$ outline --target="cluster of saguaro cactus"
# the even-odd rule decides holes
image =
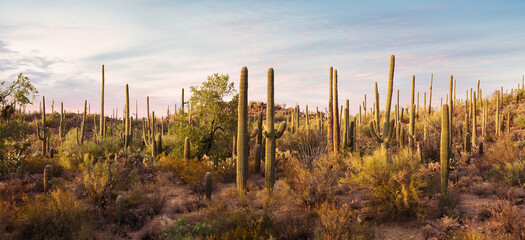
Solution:
[[[269,189],[273,189],[274,184],[275,180],[275,155],[276,139],[280,138],[283,134],[286,128],[286,122],[281,123],[278,129],[274,129],[274,72],[273,68],[268,69],[267,86],[267,103],[266,124],[262,132],[263,136],[267,139],[266,144],[266,150],[265,173],[265,187]]]
[[[384,114],[382,135],[379,125],[379,96],[377,88],[377,81],[375,84],[375,97],[376,101],[375,106],[375,119],[370,122],[370,130],[371,134],[375,140],[381,144],[382,148],[386,150],[387,146],[391,139],[393,133],[394,127],[394,119],[390,120],[390,111],[392,95],[393,81],[394,74],[395,56],[393,55],[391,56],[390,65],[389,76],[386,103]]]
[[[45,96],[43,96],[42,99],[42,117],[41,121],[42,123],[37,122],[36,133],[37,131],[37,136],[41,141],[41,147],[42,155],[46,157],[48,145],[47,147],[47,141],[49,140],[50,132],[46,124],[45,104]]]

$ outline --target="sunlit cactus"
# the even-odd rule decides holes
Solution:
[[[440,149],[441,173],[441,197],[443,198],[447,196],[448,177],[449,173],[448,171],[449,165],[449,118],[448,113],[449,115],[448,104],[443,104],[442,109],[441,134]]]
[[[247,67],[243,67],[240,74],[239,93],[238,111],[237,144],[237,152],[236,179],[237,189],[240,195],[244,194],[246,183],[248,171],[248,150],[249,146],[248,125],[247,120],[248,122],[248,71]]]
[[[390,65],[389,76],[386,103],[384,114],[383,123],[383,127],[382,134],[377,123],[379,120],[379,95],[377,89],[377,81],[375,87],[375,92],[376,102],[375,106],[376,118],[375,120],[370,121],[370,129],[372,137],[379,143],[381,143],[382,148],[386,150],[388,144],[391,140],[394,128],[394,119],[390,120],[390,111],[392,95],[393,85],[394,70],[395,60],[395,56],[393,55],[391,56]]]
[[[274,127],[274,72],[273,68],[268,69],[267,90],[267,104],[266,125],[264,126],[263,135],[267,139],[266,144],[266,151],[265,174],[265,187],[268,189],[273,189],[274,184],[275,180],[275,153],[276,139],[280,138],[283,134],[286,128],[286,122],[282,122],[277,130]]]

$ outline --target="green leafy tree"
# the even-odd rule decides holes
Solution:
[[[38,91],[31,83],[29,78],[20,73],[17,79],[11,83],[11,85],[7,86],[5,81],[0,82],[0,108],[1,118],[4,120],[8,120],[12,116],[15,111],[16,105],[23,106],[27,104],[31,104],[37,95]]]
[[[182,155],[182,149],[184,138],[189,137],[191,142],[192,150],[192,156],[196,155],[201,158],[204,155],[219,157],[227,156],[230,152],[232,139],[235,133],[237,122],[237,110],[238,96],[234,87],[234,83],[229,81],[229,75],[215,73],[207,78],[208,79],[199,86],[194,86],[190,87],[191,95],[188,104],[190,110],[185,113],[181,112],[174,116],[176,124],[174,124],[171,130],[176,136],[175,149],[171,152],[175,155]]]

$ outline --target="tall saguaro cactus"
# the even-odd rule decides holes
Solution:
[[[452,130],[453,124],[453,111],[454,107],[453,94],[453,75],[450,76],[449,91],[449,96],[448,100],[449,110],[449,145],[451,148],[452,144],[452,142],[453,128]]]
[[[46,123],[45,104],[45,96],[43,96],[42,99],[42,124],[41,126],[39,122],[37,122],[37,136],[41,141],[41,147],[42,155],[46,157],[47,151],[47,145],[46,143],[49,137],[49,130],[47,127]]]
[[[124,136],[125,140],[125,148],[128,148],[126,149],[131,150],[132,139],[130,115],[129,96],[129,88],[127,83],[126,86],[126,97],[125,116],[125,132]]]
[[[101,98],[101,105],[100,124],[100,134],[103,139],[105,131],[105,127],[104,108],[104,86],[105,82],[104,69],[104,65],[102,65],[102,79]]]
[[[266,124],[262,132],[263,136],[267,139],[266,144],[266,150],[265,173],[265,187],[268,189],[273,189],[274,184],[275,180],[275,153],[276,139],[280,138],[283,134],[286,128],[286,122],[283,121],[280,125],[278,130],[274,129],[274,72],[273,68],[268,69],[267,86],[267,105]]]
[[[333,151],[334,149],[333,136],[333,121],[334,123],[333,116],[333,67],[330,67],[329,84],[329,94],[328,115],[328,147],[328,151]]]
[[[410,111],[409,130],[409,139],[408,137],[409,143],[409,147],[411,151],[414,147],[415,129],[415,106],[414,102],[415,84],[415,75],[413,75],[412,82],[411,98]]]
[[[380,143],[383,149],[387,150],[387,145],[390,141],[393,133],[394,127],[394,119],[390,120],[390,115],[391,103],[393,87],[394,69],[395,63],[395,56],[391,54],[390,64],[388,86],[386,102],[385,111],[383,121],[383,126],[382,135],[379,135],[381,131],[377,123],[379,120],[379,95],[377,89],[377,83],[376,81],[375,90],[376,104],[375,108],[376,114],[376,119],[371,121],[370,122],[370,128],[371,134],[376,141]]]
[[[448,179],[449,157],[449,112],[448,105],[444,104],[442,107],[441,135],[440,148],[441,173],[441,197],[444,198],[447,194]]]
[[[59,137],[61,141],[64,138],[65,134],[65,125],[64,116],[65,118],[63,107],[63,102],[61,102],[60,120],[59,127]]]
[[[261,165],[260,167],[262,156],[262,138],[263,140],[262,131],[263,113],[264,112],[260,111],[257,123],[257,127],[259,130],[257,134],[256,140],[255,163],[255,173],[260,173],[260,171]],[[259,146],[259,151],[257,151],[257,146]]]
[[[244,194],[246,184],[248,169],[248,152],[249,148],[248,143],[249,139],[247,122],[248,118],[248,71],[247,67],[243,67],[240,74],[239,93],[238,111],[237,146],[237,154],[238,152],[236,170],[237,168],[236,177],[236,181],[237,187],[239,194]]]
[[[333,94],[333,108],[334,106],[333,113],[333,128],[334,148],[334,153],[338,153],[340,149],[340,121],[339,117],[340,117],[339,113],[338,96],[338,86],[337,88],[338,83],[338,79],[337,70],[334,71]]]
[[[433,72],[431,75],[431,80],[429,92],[429,98],[428,113],[430,114],[432,109],[431,105],[432,97],[432,93],[433,77]]]
[[[476,115],[477,102],[476,97],[473,97],[472,102],[472,147],[473,145],[475,149],[476,143],[476,130],[477,124],[476,117],[477,113]],[[474,96],[476,93],[477,92],[474,92]]]
[[[87,107],[87,100],[85,100],[84,110],[83,115],[80,132],[80,136],[79,138],[78,127],[77,130],[77,145],[79,145],[79,146],[83,144],[85,132],[85,124],[87,116],[86,117]]]

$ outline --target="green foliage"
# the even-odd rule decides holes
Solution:
[[[492,166],[489,171],[489,174],[495,176],[511,186],[518,186],[525,183],[525,160],[521,157],[523,149],[523,145],[518,142],[513,140],[509,137],[502,138],[498,141],[490,148],[488,148],[487,154],[484,155],[485,160]]]
[[[0,117],[4,120],[8,120],[12,115],[15,111],[16,105],[22,106],[27,104],[31,104],[34,99],[38,93],[38,91],[30,82],[29,78],[20,73],[17,78],[9,86],[5,85],[5,81],[0,82]]]
[[[357,223],[357,212],[351,208],[348,204],[337,204],[328,202],[324,202],[317,210],[317,214],[319,215],[319,224],[315,232],[316,238],[321,239],[374,239],[374,231],[365,223]]]
[[[229,75],[215,74],[208,77],[207,81],[203,82],[201,86],[194,86],[190,87],[192,94],[188,103],[190,111],[186,113],[181,112],[173,117],[174,123],[171,128],[171,132],[175,137],[175,139],[165,141],[166,148],[171,149],[171,155],[178,157],[182,157],[185,137],[189,137],[191,142],[192,151],[191,155],[201,157],[205,155],[220,157],[230,156],[229,147],[233,136],[236,132],[237,122],[237,111],[238,95],[235,95],[235,90],[233,82],[229,82]],[[227,102],[228,97],[233,99]]]
[[[93,225],[90,219],[88,208],[84,202],[78,199],[70,192],[59,190],[55,190],[49,195],[39,197],[29,202],[22,212],[20,220],[20,227],[17,239],[94,239]]]
[[[417,213],[419,205],[418,206],[421,190],[425,185],[418,170],[420,166],[420,158],[416,155],[412,155],[408,149],[404,149],[400,152],[394,155],[389,159],[385,150],[381,150],[377,150],[370,156],[365,156],[361,159],[356,159],[352,162],[354,169],[342,182],[345,183],[358,186],[367,189],[374,199],[376,204],[393,215],[399,213]]]
[[[76,133],[75,129],[71,129],[66,135],[64,140],[58,148],[61,153],[61,162],[63,167],[67,169],[76,168],[83,160],[83,156],[88,153],[96,159],[101,158],[108,158],[113,156],[121,150],[123,145],[123,142],[114,137],[109,137],[103,138],[99,143],[92,141],[85,142],[80,146],[78,146],[76,137]]]
[[[516,124],[516,126],[522,129],[524,129],[525,127],[525,115],[521,115],[519,116],[512,121]]]
[[[167,170],[172,172],[180,179],[191,187],[195,191],[200,193],[204,193],[205,189],[205,183],[203,180],[207,172],[212,172],[214,179],[213,184],[220,182],[221,176],[218,172],[213,169],[213,162],[209,161],[193,159],[176,158],[169,156],[160,156],[158,164],[159,168],[163,170]]]
[[[211,236],[211,231],[210,226],[206,223],[202,222],[198,222],[194,224],[189,224],[185,218],[180,218],[163,230],[163,231],[168,237],[169,239],[174,240],[181,240],[200,239],[204,239],[209,236]]]

